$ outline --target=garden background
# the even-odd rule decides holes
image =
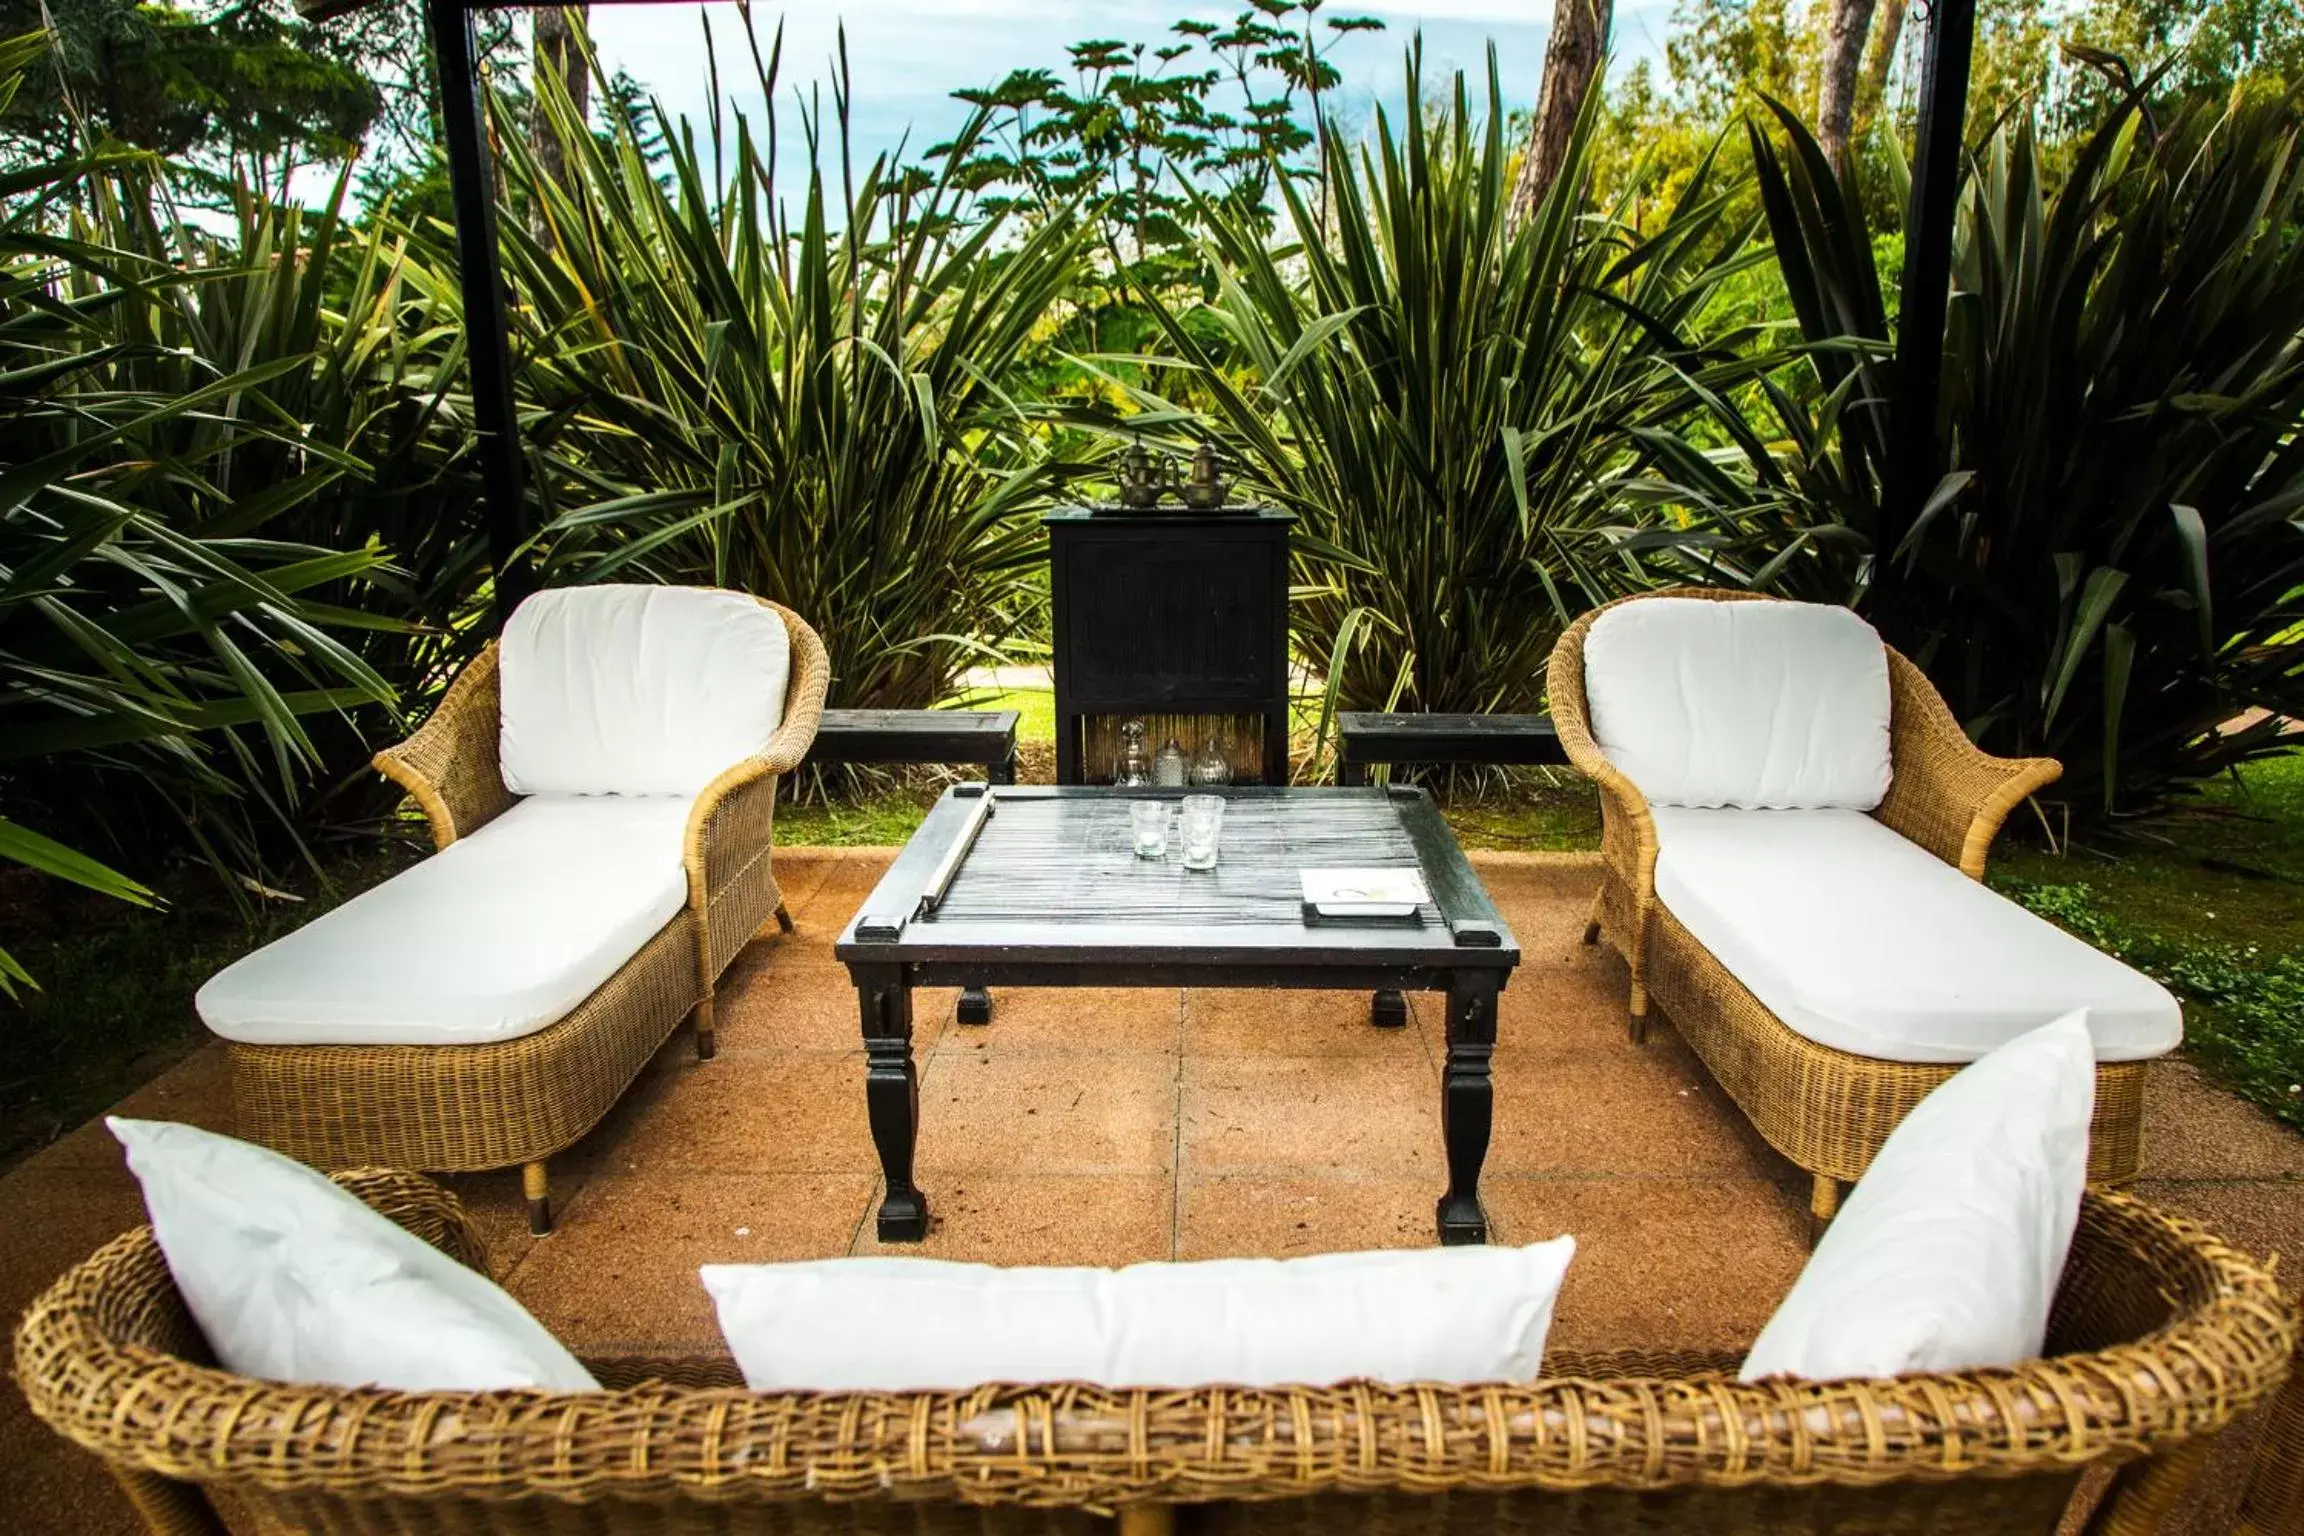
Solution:
[[[875,89],[836,58],[797,68],[769,11],[720,18],[700,117],[682,119],[593,57],[581,13],[492,13],[485,30],[534,561],[546,581],[712,582],[790,603],[825,635],[837,706],[1017,705],[1044,739],[1047,604],[1039,512],[1107,494],[1119,450],[1216,445],[1252,494],[1298,513],[1299,776],[1327,775],[1337,709],[1538,710],[1550,645],[1575,613],[1630,590],[1691,581],[1853,604],[1926,668],[1981,745],[2066,763],[1993,875],[2011,894],[2166,979],[2185,998],[2194,1058],[2304,1128],[2304,782],[2287,733],[2304,708],[2304,168],[2304,14],[2273,0],[1987,0],[1981,4],[1943,378],[1935,401],[1899,402],[1894,350],[1918,58],[1902,0],[1677,0],[1661,55],[1601,74],[1516,52],[1461,70],[1336,5],[1259,0],[1239,13],[1080,42],[1065,70],[1021,69],[959,94],[957,132],[879,155],[858,148],[854,104]],[[423,712],[494,621],[453,244],[419,13],[394,0],[316,23],[266,0],[230,6],[0,2],[0,881],[0,1159],[64,1132],[196,1044],[191,990],[229,959],[421,854],[421,834],[365,763]],[[1590,846],[1598,814],[1580,783],[1491,772],[1440,785],[1468,844]],[[791,785],[783,841],[900,842],[935,782],[848,774]],[[1932,411],[1945,458],[1881,548],[1894,412]],[[1375,37],[1398,59],[1398,90],[1371,102],[1339,92],[1334,51]],[[1608,7],[1561,0],[1562,26],[1605,32]]]

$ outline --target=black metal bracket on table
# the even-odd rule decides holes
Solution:
[[[1568,763],[1550,716],[1543,714],[1439,714],[1338,712],[1338,785],[1350,787],[1366,784],[1369,767],[1406,764],[1529,765],[1556,766]]]
[[[1121,941],[1103,933],[1091,947],[1049,922],[973,920],[957,929],[940,926],[937,909],[971,845],[1009,804],[1061,797],[1106,798],[1109,790],[1041,787],[993,791],[962,785],[939,802],[835,946],[858,988],[867,1059],[867,1104],[886,1186],[877,1228],[883,1241],[917,1241],[929,1231],[929,1202],[912,1177],[918,1117],[917,1072],[910,1053],[912,989],[970,983],[996,986],[1245,987],[1365,990],[1397,1003],[1405,1020],[1404,992],[1435,991],[1445,995],[1447,1054],[1442,1086],[1442,1123],[1449,1184],[1435,1207],[1438,1235],[1445,1244],[1484,1242],[1489,1230],[1478,1200],[1478,1181],[1490,1137],[1497,1000],[1519,958],[1518,947],[1426,793],[1404,785],[1386,791],[1235,789],[1234,797],[1380,794],[1397,809],[1444,929],[1335,926],[1134,923]]]

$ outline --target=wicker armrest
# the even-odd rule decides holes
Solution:
[[[1893,777],[1888,793],[1875,813],[1882,823],[1974,878],[1982,879],[1992,841],[2009,813],[2025,799],[2060,776],[2061,764],[2048,758],[2004,759],[1985,753],[1971,742],[1938,693],[1916,666],[1890,649]]]
[[[460,1263],[484,1275],[489,1273],[488,1255],[480,1231],[454,1193],[421,1174],[394,1169],[368,1167],[345,1170],[329,1175],[332,1180],[381,1214]]]
[[[1591,732],[1583,669],[1583,641],[1597,610],[1574,623],[1556,645],[1548,662],[1547,703],[1561,747],[1571,766],[1596,783],[1602,797],[1604,850],[1611,865],[1624,870],[1641,899],[1652,895],[1658,840],[1645,794],[1605,756]]]
[[[443,849],[508,809],[515,800],[504,784],[499,763],[499,708],[498,651],[492,643],[463,668],[423,726],[403,742],[375,754],[373,767],[409,792],[430,823],[436,849]]]

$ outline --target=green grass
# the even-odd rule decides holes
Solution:
[[[2185,1005],[2188,1056],[2290,1125],[2304,1130],[2304,756],[2263,760],[2205,791],[2197,804],[2128,830],[2117,842],[2061,849],[2019,844],[1997,857],[1989,878],[1995,887],[2096,945],[2159,978]]]
[[[779,803],[776,810],[776,842],[787,847],[900,846],[910,837],[941,790],[900,784],[831,799],[817,798]]]
[[[1053,690],[1036,688],[1003,691],[988,689],[971,692],[954,701],[950,707],[978,710],[1016,709],[1019,714],[1017,729],[1019,741],[1052,741],[1056,738]]]

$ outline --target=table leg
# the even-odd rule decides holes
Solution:
[[[956,1016],[958,1024],[978,1026],[991,1024],[992,1018],[992,1000],[987,989],[980,986],[964,987],[959,996]]]
[[[883,1169],[885,1192],[877,1222],[878,1237],[886,1242],[914,1242],[926,1238],[929,1223],[927,1199],[912,1181],[918,1116],[918,1082],[911,1052],[911,988],[899,966],[855,967],[867,1060],[866,1090],[869,1125]]]
[[[1408,1022],[1408,1006],[1404,996],[1399,990],[1379,990],[1372,996],[1371,1023],[1378,1028],[1403,1028]]]
[[[1368,781],[1365,767],[1358,763],[1347,760],[1340,759],[1337,768],[1337,782],[1340,787],[1364,787]]]
[[[1494,1045],[1498,979],[1486,976],[1459,977],[1448,992],[1447,1057],[1443,1089],[1443,1129],[1450,1185],[1437,1206],[1439,1237],[1444,1245],[1484,1243],[1488,1237],[1487,1223],[1478,1198],[1478,1180],[1488,1147],[1492,1121],[1491,1057]]]

